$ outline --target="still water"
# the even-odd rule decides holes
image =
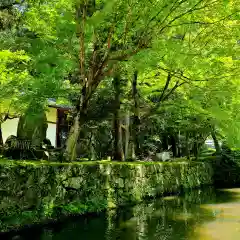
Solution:
[[[167,197],[142,204],[132,207],[121,209],[108,211],[99,215],[69,219],[61,223],[40,227],[32,228],[17,234],[1,237],[1,239],[28,240],[32,239],[41,240],[240,240],[240,189],[235,189],[215,190],[211,188],[206,189],[190,191],[180,196]]]

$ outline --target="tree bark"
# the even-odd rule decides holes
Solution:
[[[201,134],[195,133],[194,140],[193,149],[193,153],[195,158],[198,159],[199,151],[200,150],[202,146],[205,141],[206,140],[201,139],[202,135],[201,137]]]
[[[134,107],[133,111],[134,115],[133,114],[132,131],[132,136],[135,152],[136,157],[138,157],[140,154],[140,144],[139,140],[140,128],[140,116],[139,111],[140,113],[139,106],[139,99],[137,85],[138,72],[136,71],[135,71],[133,76],[132,85],[132,95],[134,103]]]
[[[168,134],[164,133],[162,136],[162,149],[163,151],[168,150]]]
[[[179,159],[182,155],[182,147],[181,136],[181,132],[180,131],[176,134],[177,142],[177,156]]]
[[[2,134],[1,123],[0,126],[0,146],[4,145],[3,144],[3,138]]]
[[[69,133],[68,138],[66,142],[66,148],[65,153],[67,162],[68,161],[72,161],[76,160],[77,156],[77,151],[76,153],[77,145],[81,129],[82,126],[85,121],[87,112],[88,103],[87,90],[88,92],[87,85],[88,84],[85,84],[82,89],[81,94],[81,96],[77,104],[76,105],[76,115],[73,121],[73,125],[72,125]]]
[[[176,158],[177,156],[177,145],[176,138],[174,134],[172,134],[171,137],[171,143],[172,147],[173,157]]]
[[[94,133],[92,133],[90,139],[90,160],[96,160],[96,154],[94,146],[95,146],[95,137]]]
[[[125,162],[129,157],[129,145],[130,133],[129,128],[130,124],[130,120],[129,111],[127,111],[125,118],[125,155],[124,153],[125,157]]]
[[[189,132],[186,132],[185,139],[185,154],[188,160],[189,158],[190,160],[190,156],[189,141]]]
[[[89,90],[90,92],[89,85],[89,80],[90,79],[86,78],[85,71],[85,43],[84,45],[85,37],[85,24],[87,11],[86,10],[86,6],[85,4],[81,5],[81,3],[76,9],[76,13],[77,21],[78,23],[78,18],[82,18],[78,26],[79,42],[80,49],[79,54],[79,63],[80,77],[83,83],[83,85],[78,102],[76,105],[76,115],[73,121],[73,125],[71,127],[66,144],[65,156],[67,161],[72,161],[76,160],[77,156],[77,145],[81,129],[81,127],[83,123],[84,122],[88,104],[89,98]],[[93,78],[92,81],[93,83]]]
[[[218,139],[217,138],[215,129],[212,129],[211,131],[211,135],[213,139],[216,151],[216,153],[218,156],[221,152],[221,150]]]
[[[115,76],[113,82],[115,94],[115,106],[113,123],[114,133],[114,143],[113,156],[113,160],[123,161],[124,159],[123,147],[122,140],[122,132],[120,114],[120,105],[121,107],[120,98],[120,93],[121,89],[120,84],[120,80],[119,76]]]
[[[65,149],[66,156],[66,160],[71,161],[72,161],[76,160],[77,156],[76,150],[77,144],[79,138],[81,126],[80,125],[80,113],[77,113],[77,115],[74,119],[73,125],[71,127],[68,138],[66,142],[66,151]]]
[[[198,146],[197,142],[194,142],[193,147],[193,153],[195,158],[197,159],[198,157]]]

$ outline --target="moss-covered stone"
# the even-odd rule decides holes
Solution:
[[[21,116],[19,120],[17,132],[17,136],[19,139],[30,140],[31,140],[33,146],[39,146],[46,137],[47,128],[48,126],[47,122],[47,118],[45,112],[43,111],[38,112],[35,114],[32,113],[27,111],[26,114]]]
[[[36,162],[25,161],[21,162],[0,160],[0,190],[2,194],[0,196],[0,222],[2,231],[24,225],[49,219],[55,219],[63,215],[100,211],[107,208],[132,203],[136,203],[141,201],[148,196],[153,197],[164,194],[176,192],[183,188],[193,188],[207,184],[212,184],[212,167],[207,163],[189,163],[185,162],[171,163],[146,163],[142,162],[128,163],[118,163],[106,161],[94,162],[78,162],[65,164],[42,161]]]

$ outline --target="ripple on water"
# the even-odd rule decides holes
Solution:
[[[235,194],[232,202],[215,204],[209,204],[201,205],[202,209],[210,211],[214,213],[215,219],[210,222],[206,222],[200,225],[195,227],[194,234],[189,238],[192,240],[240,240],[240,189],[226,189],[221,192],[229,192]]]

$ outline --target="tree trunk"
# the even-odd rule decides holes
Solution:
[[[89,91],[89,79],[86,77],[85,72],[85,63],[84,65],[85,59],[85,25],[87,12],[86,5],[84,4],[80,4],[76,10],[76,14],[77,18],[81,18],[80,24],[78,26],[79,42],[80,46],[79,57],[79,63],[80,77],[84,83],[84,84],[81,91],[80,97],[78,98],[78,102],[76,105],[76,115],[73,121],[73,125],[71,127],[66,144],[66,151],[65,149],[66,160],[71,161],[72,161],[76,160],[77,156],[77,145],[82,125],[84,122],[87,110],[88,103],[90,95],[88,97]],[[91,82],[93,83],[93,79],[91,79],[92,81]]]
[[[134,140],[130,141],[130,145],[129,145],[131,160],[132,160],[136,159],[135,148],[135,146],[133,141]]]
[[[186,132],[185,139],[185,154],[188,160],[189,158],[190,160],[190,156],[189,141],[189,132]]]
[[[121,121],[119,118],[118,120],[115,114],[114,119],[114,147],[113,160],[122,161],[124,160],[124,156],[122,140],[122,136]]]
[[[2,134],[1,123],[0,126],[0,146],[4,145],[3,144],[3,138]]]
[[[78,113],[76,117],[75,116],[73,124],[71,127],[68,138],[66,142],[66,151],[65,149],[66,156],[66,160],[71,161],[72,161],[76,160],[77,156],[76,150],[77,146],[77,143],[79,138],[81,126],[80,125],[80,113]]]
[[[201,136],[199,134],[195,134],[194,139],[193,149],[193,153],[195,158],[198,159],[199,151],[201,146],[200,139]]]
[[[168,150],[168,136],[165,132],[162,136],[162,150],[164,151]]]
[[[198,157],[198,146],[197,142],[194,142],[193,147],[193,153],[195,158],[197,159]]]
[[[180,132],[176,133],[177,147],[176,146],[177,152],[177,157],[180,158],[181,157],[183,153],[182,152],[182,147],[181,136],[181,132],[179,131]]]
[[[95,137],[93,132],[90,139],[90,160],[96,160],[96,156],[95,147],[94,148],[95,144]]]
[[[120,105],[121,107],[120,98],[120,93],[121,89],[120,84],[120,80],[119,76],[115,76],[113,82],[115,93],[115,101],[114,120],[114,127],[114,143],[113,156],[113,160],[123,161],[124,159],[123,147],[122,140],[122,132],[120,114]]]
[[[87,111],[88,101],[89,101],[87,97],[87,85],[85,84],[82,89],[81,94],[79,101],[76,106],[76,115],[73,121],[70,131],[68,135],[68,138],[66,142],[66,148],[65,153],[67,162],[68,161],[72,161],[76,160],[77,156],[77,152],[76,152],[78,140],[80,135],[81,128],[84,122],[85,122]]]
[[[216,151],[216,153],[218,156],[221,152],[221,150],[218,139],[217,138],[215,129],[212,129],[211,131],[211,135],[213,139]]]
[[[133,114],[132,131],[132,137],[135,150],[136,157],[138,157],[140,154],[140,145],[139,141],[140,127],[139,104],[139,99],[137,85],[137,80],[138,74],[135,70],[132,82],[132,95],[134,102],[134,107],[133,111],[134,115]]]
[[[129,157],[129,145],[130,133],[129,128],[130,124],[130,120],[129,111],[127,111],[125,118],[125,155],[124,153],[125,157],[125,162]]]
[[[172,133],[171,138],[171,143],[172,147],[173,157],[176,158],[177,156],[177,146],[175,134],[174,136]]]

